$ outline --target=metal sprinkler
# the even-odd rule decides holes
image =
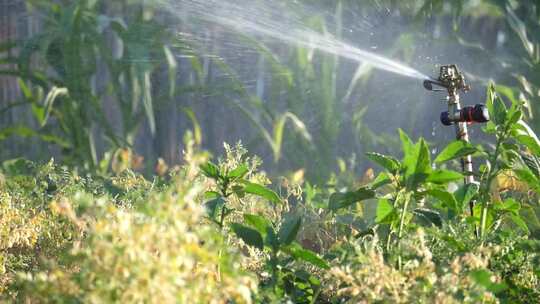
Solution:
[[[440,67],[440,74],[438,79],[431,79],[425,80],[423,84],[426,89],[432,91],[447,91],[448,95],[446,99],[448,104],[448,111],[442,112],[440,116],[441,123],[446,126],[455,125],[456,140],[462,140],[468,143],[470,142],[467,125],[474,123],[484,123],[489,121],[489,114],[485,105],[479,104],[472,106],[461,108],[459,92],[466,92],[470,90],[470,86],[465,83],[464,77],[459,71],[456,65],[445,65]],[[473,172],[472,157],[468,155],[461,159],[462,170],[465,176],[464,184],[473,184],[477,183],[474,178]],[[470,211],[472,216],[475,201],[471,199],[470,206]],[[434,85],[441,87],[442,89],[434,88]]]

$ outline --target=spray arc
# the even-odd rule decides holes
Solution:
[[[445,65],[440,67],[440,74],[438,79],[429,79],[424,81],[424,86],[427,90],[434,91],[446,91],[448,95],[446,99],[448,106],[448,111],[442,112],[440,116],[441,123],[446,126],[455,125],[456,140],[462,140],[468,143],[470,142],[467,125],[474,123],[484,123],[489,121],[489,114],[487,109],[484,105],[480,104],[473,106],[461,107],[459,92],[466,92],[470,90],[470,86],[465,83],[465,79],[458,69],[456,65]],[[473,172],[472,158],[469,154],[461,159],[462,170],[465,176],[465,184],[475,184]],[[475,202],[471,200],[470,205],[470,211],[472,216]]]

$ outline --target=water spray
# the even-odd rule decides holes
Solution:
[[[466,92],[470,90],[470,86],[465,83],[465,79],[458,69],[456,65],[446,65],[440,67],[440,74],[438,79],[428,79],[423,82],[424,86],[427,90],[434,91],[446,91],[448,94],[447,99],[448,107],[448,111],[442,112],[440,116],[441,123],[446,126],[455,125],[456,140],[462,140],[468,143],[470,142],[468,132],[467,125],[474,123],[484,123],[489,121],[489,114],[485,105],[479,104],[472,106],[461,108],[459,92]],[[474,178],[473,173],[472,157],[468,155],[461,159],[462,170],[465,176],[464,184],[473,184],[477,183]],[[473,214],[474,200],[470,201],[470,210],[472,216]],[[433,87],[438,86],[438,88]]]

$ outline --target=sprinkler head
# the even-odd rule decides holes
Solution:
[[[423,85],[426,90],[433,91],[445,91],[442,89],[436,89],[432,86],[434,85],[441,86],[443,85],[436,80],[432,79],[426,79],[425,81],[424,79]]]
[[[428,79],[424,80],[423,84],[425,89],[432,91],[441,91],[444,89],[434,89],[433,86],[435,85],[440,87],[446,89],[451,96],[456,95],[458,90],[465,92],[470,91],[470,86],[465,83],[464,76],[460,72],[456,65],[452,64],[453,65],[444,65],[440,67],[440,74],[438,79]]]
[[[448,111],[441,113],[440,118],[443,125],[449,126],[458,123],[484,123],[489,121],[489,114],[487,109],[484,105],[478,104],[474,106],[468,106],[461,109],[459,98],[459,91],[466,92],[470,90],[470,86],[465,83],[465,78],[454,63],[450,65],[444,65],[440,67],[440,76],[436,79],[430,78],[423,81],[423,87],[430,91],[448,91]],[[434,88],[434,86],[441,87],[438,89]]]

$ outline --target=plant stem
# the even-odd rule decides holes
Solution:
[[[501,145],[505,141],[507,132],[506,129],[499,135],[497,139],[496,146],[494,152],[489,159],[490,167],[488,173],[486,182],[483,186],[483,191],[481,191],[482,203],[482,207],[480,223],[480,237],[482,240],[482,243],[485,236],[487,228],[486,226],[487,222],[487,218],[489,205],[491,198],[490,192],[490,187],[494,179],[498,174],[498,166],[497,161]]]
[[[398,259],[398,269],[402,270],[401,269],[402,264],[401,249],[401,242],[403,231],[405,219],[405,217],[410,199],[410,195],[409,193],[405,195],[402,212],[400,217],[400,221],[398,231],[398,254],[399,252]]]
[[[408,204],[410,200],[410,195],[408,194],[404,196],[406,197],[405,198],[403,206],[402,211],[400,218],[400,222],[398,230],[398,240],[401,240],[402,236],[405,219],[406,211],[407,213]]]

